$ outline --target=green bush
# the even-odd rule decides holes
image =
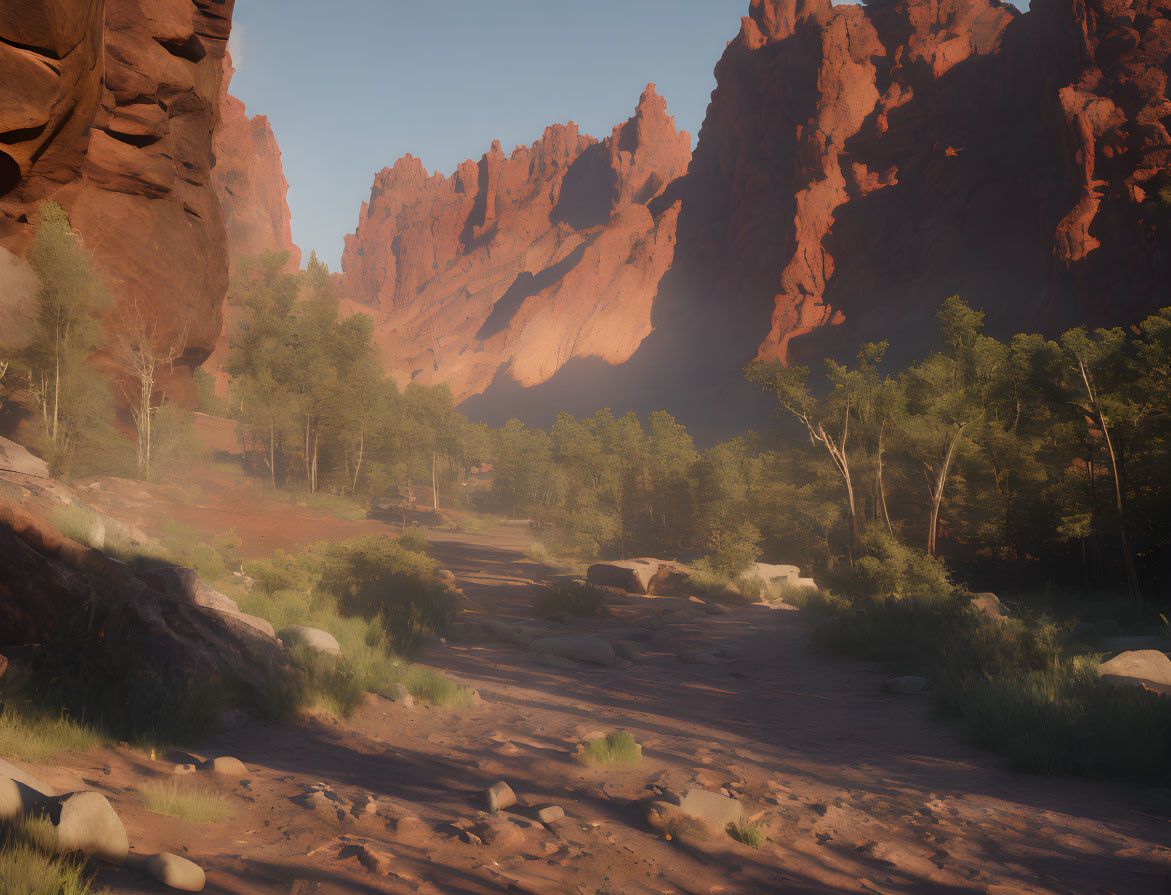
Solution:
[[[993,620],[969,608],[965,597],[953,591],[943,596],[867,597],[837,603],[834,617],[818,629],[813,642],[821,647],[888,662],[901,673],[916,673],[934,680],[933,694],[939,710],[960,719],[975,743],[1004,754],[1013,765],[1031,772],[1104,776],[1154,783],[1171,779],[1166,757],[1171,751],[1171,700],[1141,690],[1113,688],[1097,680],[1095,657],[1076,654],[1068,633],[1046,617]]]
[[[864,555],[854,563],[847,591],[868,597],[900,597],[931,598],[950,594],[954,589],[945,565],[939,558],[928,556],[925,552],[904,545],[887,532],[874,527],[863,538]]]
[[[215,376],[199,367],[193,371],[192,377],[197,390],[197,410],[208,415],[222,417],[228,417],[228,407],[226,401],[215,394]]]
[[[565,613],[580,617],[600,617],[606,615],[605,596],[603,591],[581,580],[574,580],[564,584],[542,588],[535,600],[534,607],[537,614],[544,617]]]
[[[429,542],[422,528],[416,524],[410,524],[399,537],[397,541],[398,545],[407,550],[419,553],[425,553],[429,546]]]
[[[741,821],[734,825],[730,825],[733,838],[746,845],[755,849],[760,847],[766,839],[767,831],[763,825],[742,819]]]
[[[606,736],[589,740],[580,745],[580,754],[585,762],[603,766],[640,763],[642,759],[641,747],[628,731],[619,730],[610,732]]]

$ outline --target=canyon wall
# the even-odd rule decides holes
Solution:
[[[539,140],[506,156],[497,142],[478,162],[465,161],[451,177],[427,173],[420,161],[408,155],[376,176],[369,203],[363,203],[357,231],[347,237],[341,277],[343,291],[354,307],[375,316],[377,340],[387,367],[400,382],[449,383],[457,400],[484,391],[502,370],[525,387],[544,382],[572,358],[596,357],[612,365],[626,361],[651,331],[651,309],[660,278],[673,262],[678,201],[669,196],[670,185],[685,172],[690,156],[690,136],[677,131],[663,101],[649,84],[632,117],[600,142],[579,133],[575,124],[550,126]]]
[[[689,419],[708,416],[721,432],[761,419],[763,405],[746,393],[739,369],[752,358],[814,364],[827,353],[849,358],[859,340],[892,340],[891,363],[904,363],[931,346],[934,308],[953,293],[984,309],[993,334],[1132,322],[1171,299],[1171,142],[1167,134],[1171,0],[1037,0],[1025,15],[997,0],[908,0],[831,7],[829,0],[754,0],[715,69],[717,83],[688,173],[647,203],[656,234],[622,266],[638,288],[611,289],[607,266],[571,254],[583,234],[551,211],[558,201],[529,205],[527,217],[495,215],[497,193],[483,190],[506,161],[496,152],[448,180],[430,179],[409,159],[380,176],[347,252],[345,288],[349,298],[380,311],[388,363],[400,375],[452,380],[467,412],[496,423],[513,414],[544,423],[561,407],[581,414],[599,406],[673,410]],[[580,338],[581,323],[599,313],[612,322],[605,338]],[[592,165],[597,205],[614,195],[603,165]],[[599,281],[566,279],[584,267],[604,273]],[[672,175],[685,164],[682,148],[669,156]],[[544,242],[577,233],[560,253]],[[611,219],[593,240],[610,236],[618,205],[610,205]],[[573,284],[559,292],[540,277]]]
[[[211,185],[212,138],[219,116],[222,64],[231,24],[232,0],[49,0],[41,3],[9,3],[0,15],[0,247],[19,256],[30,240],[36,205],[49,198],[62,204],[116,298],[110,326],[141,316],[158,322],[160,341],[169,343],[186,333],[183,364],[196,365],[208,355],[218,336],[228,272],[226,235],[218,197]]]

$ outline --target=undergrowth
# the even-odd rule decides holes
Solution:
[[[621,730],[609,732],[606,736],[585,741],[580,747],[580,754],[586,762],[602,766],[632,764],[636,764],[642,761],[642,749],[629,732]]]
[[[92,873],[80,857],[59,855],[55,848],[56,834],[49,819],[20,818],[0,824],[0,895],[89,895],[92,891]]]
[[[174,780],[149,781],[141,790],[145,806],[152,812],[199,824],[222,822],[232,816],[232,809],[226,798],[219,793],[194,783],[187,783]]]

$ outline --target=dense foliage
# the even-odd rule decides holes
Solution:
[[[631,414],[617,419],[607,410],[581,421],[563,413],[547,434],[512,421],[495,434],[495,500],[508,513],[533,516],[549,548],[588,557],[608,553],[704,557],[709,566],[731,577],[761,556],[799,564],[822,575],[849,569],[878,588],[891,571],[891,552],[903,544],[940,557],[970,580],[1056,592],[1116,591],[1164,596],[1171,529],[1171,309],[1153,315],[1131,330],[1071,330],[1055,341],[1024,333],[1002,342],[982,334],[983,315],[953,296],[938,311],[939,348],[898,374],[882,370],[887,344],[863,344],[853,366],[826,360],[825,383],[813,389],[808,368],[753,363],[745,372],[749,381],[777,395],[783,424],[768,438],[751,432],[697,454],[684,428],[665,413],[653,414],[645,425]]]

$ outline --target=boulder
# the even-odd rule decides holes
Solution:
[[[528,648],[536,653],[546,653],[578,661],[605,666],[613,666],[615,658],[615,650],[608,642],[598,637],[588,636],[545,638],[533,641]]]
[[[1156,650],[1137,650],[1122,653],[1107,662],[1101,663],[1098,668],[1099,677],[1105,682],[1115,686],[1135,686],[1166,695],[1171,695],[1171,659],[1163,652]]]
[[[200,867],[188,859],[169,853],[162,853],[147,857],[144,863],[145,872],[168,887],[181,891],[196,892],[202,891],[206,883],[205,873]]]
[[[233,778],[242,778],[252,776],[250,772],[243,762],[231,756],[222,756],[199,763],[199,770]]]
[[[924,692],[931,687],[931,683],[928,679],[917,676],[901,676],[884,681],[881,688],[884,693],[899,695],[916,695]]]
[[[970,605],[975,611],[984,615],[991,619],[1001,619],[1007,617],[1009,613],[1003,606],[996,595],[990,592],[972,594]]]
[[[658,570],[658,565],[655,561],[646,559],[594,563],[587,569],[587,582],[600,586],[617,588],[632,593],[648,595],[650,584]]]
[[[715,831],[727,831],[729,826],[740,823],[743,816],[742,806],[737,799],[714,792],[692,787],[682,795],[669,791],[663,791],[661,798],[644,803],[644,810],[648,820],[652,825],[666,830],[674,835],[681,834],[701,838],[711,835]]]
[[[598,586],[615,587],[633,594],[663,596],[686,596],[690,589],[690,570],[684,565],[670,561],[647,558],[613,561],[596,563],[587,569],[587,581]]]
[[[44,803],[46,812],[56,828],[57,845],[60,850],[66,852],[78,852],[120,864],[125,861],[129,850],[128,838],[123,824],[105,796],[95,792],[77,792],[49,799]]]
[[[0,436],[0,468],[32,476],[48,478],[49,474],[47,463],[34,455],[21,445]]]
[[[494,814],[517,804],[517,798],[508,783],[504,781],[498,781],[486,789],[484,795],[488,810]]]
[[[445,639],[450,642],[469,643],[476,643],[486,639],[486,635],[482,626],[476,622],[465,622],[461,621],[451,623],[445,633]]]
[[[292,645],[303,645],[318,653],[331,656],[335,658],[341,658],[340,646],[332,634],[317,628],[300,625],[295,625],[287,628],[281,632],[282,638]]]
[[[54,789],[31,774],[0,758],[0,821],[10,820],[22,814],[46,797],[55,795]]]
[[[758,579],[764,583],[768,596],[775,599],[780,596],[784,585],[793,583],[800,575],[799,568],[791,565],[782,565],[762,563],[756,563],[746,572],[744,577],[752,579]]]

